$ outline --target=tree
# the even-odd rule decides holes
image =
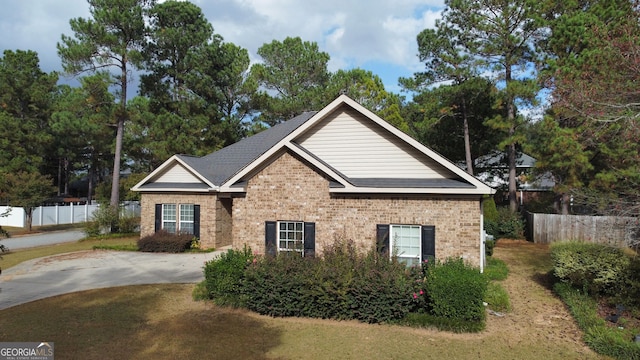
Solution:
[[[409,123],[413,136],[418,140],[456,163],[467,163],[467,156],[471,158],[471,173],[475,172],[474,163],[477,158],[493,151],[504,138],[506,134],[485,125],[486,121],[502,114],[504,109],[493,105],[499,102],[500,93],[491,81],[480,77],[470,78],[459,84],[441,85],[435,88],[423,90],[414,96],[412,101],[405,109],[405,117]],[[464,131],[465,118],[467,122],[467,131]]]
[[[48,123],[55,86],[58,77],[56,73],[47,74],[41,71],[37,52],[17,50],[18,51],[5,50],[0,60],[0,171],[40,171],[45,169],[45,158],[52,140]]]
[[[459,29],[448,22],[436,21],[436,29],[425,29],[417,37],[420,60],[425,62],[426,67],[425,71],[416,73],[413,78],[401,78],[400,82],[406,90],[415,91],[428,91],[428,87],[443,82],[450,82],[455,86],[462,86],[469,80],[477,76],[479,66],[477,60],[465,49]],[[473,175],[473,164],[471,148],[469,124],[472,113],[469,108],[469,102],[472,101],[466,91],[460,91],[458,97],[459,98],[457,112],[462,120],[462,129],[463,133],[466,169],[469,174]]]
[[[42,175],[37,172],[31,172],[19,171],[0,174],[0,196],[9,198],[10,204],[13,206],[24,207],[27,218],[28,231],[32,231],[32,219],[33,209],[40,205],[56,191],[54,186],[50,177],[46,175]]]
[[[113,129],[110,125],[114,109],[113,95],[108,91],[109,75],[104,73],[96,73],[95,75],[80,78],[82,88],[75,88],[65,85],[60,86],[51,120],[51,130],[56,140],[56,154],[59,158],[58,187],[58,193],[69,194],[68,186],[72,173],[79,171],[85,173],[88,181],[87,195],[88,203],[92,201],[93,190],[99,174],[104,173],[110,163],[108,157],[112,156],[113,138]]]
[[[369,71],[358,68],[347,70],[339,70],[331,74],[325,89],[322,92],[322,106],[326,105],[342,94],[346,95],[353,99],[388,122],[404,132],[409,133],[409,127],[400,112],[402,104],[402,99],[397,95],[387,91],[385,88],[381,78]]]
[[[568,138],[577,145],[572,147],[573,151],[565,151],[566,160],[549,161],[546,165],[548,170],[557,176],[569,170],[580,175],[580,182],[561,182],[564,197],[572,195],[576,204],[580,204],[594,213],[618,216],[629,215],[640,216],[640,119],[640,97],[637,90],[637,84],[640,80],[640,4],[637,0],[593,1],[553,3],[548,10],[550,37],[542,44],[547,54],[542,80],[554,91],[547,126],[556,130],[541,134],[542,141],[550,145]]]
[[[320,100],[321,93],[329,78],[327,65],[330,58],[328,54],[319,50],[317,43],[313,42],[304,42],[298,37],[293,38],[288,37],[282,42],[275,40],[258,48],[258,54],[262,57],[263,63],[254,64],[250,71],[252,76],[261,88],[258,98],[257,109],[261,113],[258,120],[270,126],[294,117],[305,111],[320,109]]]
[[[67,73],[78,74],[84,72],[95,72],[101,70],[115,69],[116,73],[111,73],[113,84],[117,86],[116,95],[118,99],[118,109],[115,113],[116,138],[115,142],[111,197],[110,204],[114,208],[118,206],[119,192],[119,180],[121,168],[122,148],[125,123],[128,117],[127,111],[128,89],[130,71],[139,65],[141,58],[140,53],[145,43],[146,30],[144,13],[154,4],[155,0],[89,0],[91,19],[77,18],[70,20],[71,29],[74,33],[74,37],[62,35],[62,41],[57,45],[58,53],[61,58],[64,69]]]
[[[448,0],[442,17],[444,22],[459,30],[461,43],[471,56],[483,61],[486,70],[495,72],[504,84],[504,98],[505,114],[491,120],[488,124],[496,129],[506,131],[508,136],[500,145],[507,149],[509,170],[508,186],[510,209],[515,212],[518,206],[516,195],[516,160],[517,144],[525,138],[518,130],[524,119],[517,114],[517,106],[533,103],[538,89],[535,79],[526,74],[530,70],[532,62],[536,60],[535,41],[543,35],[544,31],[541,15],[540,2],[529,0]]]

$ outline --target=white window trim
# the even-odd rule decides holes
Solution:
[[[391,250],[390,255],[391,258],[396,257],[400,261],[407,259],[417,259],[417,263],[420,263],[422,260],[422,226],[413,224],[389,224],[389,245]],[[418,228],[418,234],[417,238],[418,244],[418,252],[417,256],[409,256],[397,252],[396,247],[395,240],[393,235],[394,231],[394,227],[397,228],[401,227]]]
[[[276,239],[278,252],[299,252],[304,257],[304,233],[305,227],[303,221],[277,221],[276,235]],[[302,225],[300,230],[301,236],[301,240],[280,239],[281,232],[280,227],[281,224],[291,224],[289,223],[298,224]],[[283,248],[279,245],[281,241],[287,241],[287,242],[291,241],[295,242],[296,241],[300,241],[300,245],[301,245],[299,249],[293,249]],[[294,234],[298,230],[293,230]],[[286,233],[291,231],[284,230]]]
[[[162,213],[161,218],[162,224],[161,229],[166,229],[166,224],[171,223],[173,223],[176,234],[178,230],[177,219],[178,214],[177,211],[177,204],[163,203],[162,206]],[[167,213],[166,211],[168,206],[172,206],[171,205],[174,207],[173,210],[175,218],[175,219],[171,220],[166,218]]]
[[[182,224],[192,224],[192,231],[194,230],[195,224],[195,203],[162,203],[161,229],[166,230],[165,224],[170,223],[174,223],[175,234],[179,234],[182,228]],[[189,205],[193,207],[191,220],[181,220],[182,212],[182,206],[187,206]],[[165,212],[166,208],[164,207],[169,205],[174,207],[175,219],[171,220],[167,220],[165,217],[166,213]]]
[[[184,224],[191,224],[191,233],[193,233],[195,224],[195,205],[191,203],[187,203],[189,204],[178,204],[178,209],[181,209],[176,217],[178,221],[178,226],[177,230],[178,234],[182,229]],[[185,206],[191,206],[191,220],[182,220],[182,207]]]

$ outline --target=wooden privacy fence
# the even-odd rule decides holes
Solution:
[[[527,239],[536,243],[548,244],[560,241],[577,240],[619,246],[630,243],[639,227],[639,219],[632,217],[596,216],[567,215],[530,213],[525,213],[526,221],[526,235]]]

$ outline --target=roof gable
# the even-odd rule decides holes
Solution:
[[[174,156],[132,189],[144,191],[159,179],[168,179],[163,172],[171,160],[181,162],[187,170],[193,170],[195,176],[208,185],[210,191],[231,192],[244,191],[244,183],[262,167],[267,166],[271,159],[284,151],[293,151],[336,182],[331,188],[331,192],[370,192],[462,194],[491,194],[493,190],[476,178],[468,174],[449,161],[391,125],[345,95],[342,95],[318,112],[307,112],[255,135],[203,157]],[[168,175],[177,175],[179,171],[175,170]]]
[[[309,131],[293,141],[328,164],[349,178],[377,178],[434,179],[453,178],[457,176],[440,164],[400,139],[396,136],[369,119],[363,114],[348,106],[343,104]]]

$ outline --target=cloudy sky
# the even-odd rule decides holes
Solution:
[[[329,71],[359,67],[371,71],[382,78],[388,91],[400,92],[397,81],[400,76],[406,77],[423,68],[417,57],[416,35],[424,28],[432,27],[443,6],[444,0],[236,0],[191,0],[199,6],[218,34],[227,42],[231,42],[248,50],[253,61],[258,61],[257,49],[266,42],[298,36],[304,40],[317,42],[321,50],[330,54]],[[2,10],[0,14],[0,50],[32,50],[38,53],[43,71],[61,71],[61,65],[56,50],[61,34],[72,35],[69,25],[70,18],[90,17],[87,0],[2,0]]]

